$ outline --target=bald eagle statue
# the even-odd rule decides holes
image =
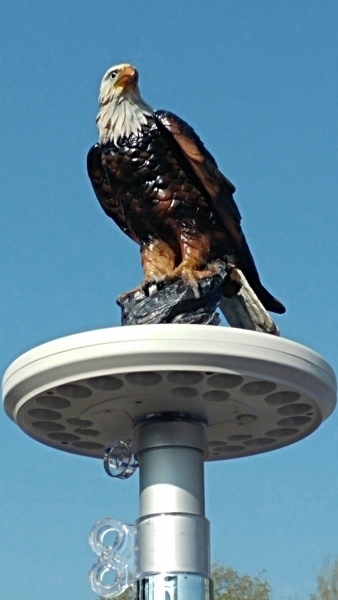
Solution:
[[[99,97],[100,108],[97,118],[100,141],[89,150],[87,162],[89,176],[96,195],[103,209],[127,235],[140,245],[144,275],[143,288],[152,283],[174,280],[179,278],[188,284],[195,283],[213,274],[217,260],[221,260],[230,265],[230,269],[237,268],[266,310],[281,313],[286,312],[283,304],[271,295],[262,285],[252,256],[241,228],[241,216],[233,198],[235,187],[219,170],[215,161],[191,127],[177,116],[164,110],[155,111],[142,99],[138,85],[138,71],[129,64],[120,64],[109,68],[102,80]]]

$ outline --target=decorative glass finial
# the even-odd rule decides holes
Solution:
[[[134,557],[136,530],[135,525],[127,525],[112,518],[104,518],[96,523],[92,529],[89,536],[89,544],[93,551],[99,556],[99,560],[93,566],[89,574],[89,582],[94,592],[105,598],[118,596],[134,583],[135,573]],[[104,543],[105,537],[111,543]]]

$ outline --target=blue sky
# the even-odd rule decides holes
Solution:
[[[243,217],[243,227],[265,286],[287,306],[287,314],[277,319],[283,336],[308,345],[323,355],[337,372],[338,221],[337,6],[335,0],[242,0],[182,1],[99,0],[47,2],[21,0],[3,5],[2,248],[2,323],[1,372],[21,353],[45,341],[77,332],[120,324],[116,296],[140,282],[141,272],[138,247],[118,230],[100,209],[88,182],[85,166],[87,150],[98,140],[95,122],[99,82],[109,65],[129,61],[139,69],[142,95],[153,107],[169,109],[188,121],[202,138],[223,171],[237,187],[236,198]],[[212,524],[212,557],[252,575],[265,568],[275,599],[307,599],[315,584],[314,568],[318,568],[326,555],[338,556],[337,485],[338,417],[337,411],[316,433],[296,445],[257,457],[206,465],[207,514]],[[86,575],[95,558],[87,545],[86,536],[96,520],[110,515],[131,523],[137,516],[137,475],[125,483],[108,479],[99,461],[68,455],[43,446],[25,436],[3,413],[1,418],[2,461],[0,486],[2,517],[0,561],[6,575],[1,581],[3,599],[93,600]]]

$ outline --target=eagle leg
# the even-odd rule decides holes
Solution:
[[[173,274],[175,277],[179,276],[190,281],[191,282],[215,274],[215,269],[214,271],[210,265],[210,269],[205,269],[205,268],[209,261],[210,251],[211,246],[209,233],[203,233],[196,232],[196,230],[185,229],[178,232],[178,239],[180,246],[182,260],[175,270]]]
[[[198,280],[218,274],[218,269],[211,264],[206,268],[209,259],[211,246],[209,233],[202,234],[202,233],[185,229],[178,232],[178,239],[180,246],[182,259],[180,263],[172,273],[174,279],[178,278],[182,279],[184,283],[191,286],[194,290],[196,297],[199,297]]]
[[[142,283],[143,289],[153,283],[159,283],[165,281],[174,271],[177,260],[177,249],[168,243],[162,240],[153,238],[149,241],[141,243],[141,257],[144,274],[144,279]]]
[[[144,272],[144,278],[141,284],[129,291],[122,293],[119,298],[122,302],[129,296],[139,291],[143,291],[148,296],[150,287],[155,284],[156,286],[166,281],[173,280],[179,278],[172,276],[173,272],[178,261],[179,249],[178,245],[174,243],[169,243],[156,238],[152,238],[145,241],[141,242],[140,248],[142,265]]]

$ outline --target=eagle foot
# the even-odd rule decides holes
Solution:
[[[163,276],[152,277],[146,278],[137,286],[127,291],[120,294],[119,299],[123,302],[129,297],[138,293],[143,296],[149,297],[158,291],[164,288],[167,283],[171,283],[180,279],[179,275],[172,276],[170,275],[161,275]]]
[[[146,278],[144,279],[139,287],[141,288],[147,297],[150,296],[157,291],[161,290],[165,285],[168,280],[169,282],[168,275],[163,275],[161,276],[152,277]]]
[[[195,297],[200,298],[200,292],[198,282],[201,278],[199,275],[200,271],[178,267],[172,273],[150,278],[145,278],[139,287],[143,290],[144,294],[148,297],[161,290],[167,285],[177,282],[182,282],[183,286],[192,288]],[[208,276],[206,273],[204,277]]]
[[[196,281],[201,280],[219,275],[222,269],[222,265],[225,264],[220,260],[216,260],[213,262],[208,264],[204,269],[194,268],[193,266],[182,263],[173,271],[173,278],[180,278],[190,284],[192,281]]]
[[[173,282],[178,281],[182,282],[183,286],[190,287],[193,291],[195,298],[199,298],[200,296],[199,280],[208,275],[201,276],[201,272],[195,269],[189,268],[188,269],[184,266],[176,268],[171,275],[167,276],[167,281]]]

